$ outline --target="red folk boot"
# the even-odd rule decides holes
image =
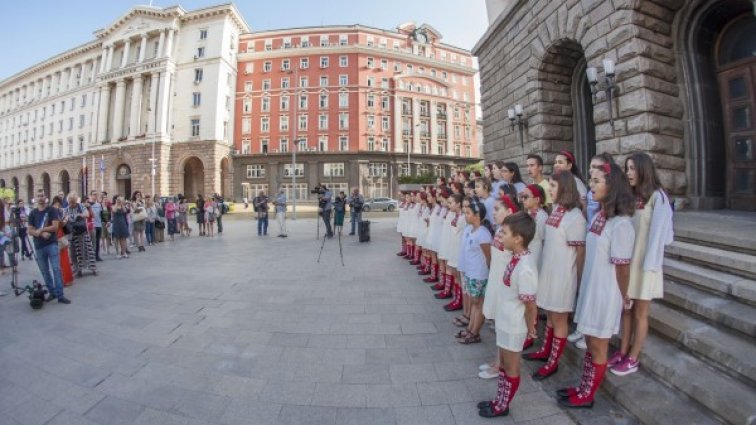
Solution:
[[[540,349],[535,352],[531,353],[523,354],[522,356],[525,360],[538,361],[547,361],[549,357],[551,349],[553,336],[553,327],[546,326],[546,332],[543,344]]]
[[[401,245],[401,251],[396,254],[398,256],[405,256],[407,253],[407,245],[405,240],[403,239],[402,238]]]
[[[577,408],[592,408],[595,395],[605,375],[607,367],[607,363],[599,364],[591,363],[587,378],[585,384],[579,393],[559,400],[560,404],[566,407]]]
[[[520,381],[520,377],[508,377],[503,368],[500,367],[497,393],[496,398],[492,401],[482,402],[478,404],[480,416],[489,418],[508,415],[510,404],[519,387]]]
[[[435,285],[431,286],[431,289],[435,291],[439,291],[444,290],[449,286],[447,282],[448,278],[448,274],[444,273],[442,274],[439,270],[438,281]]]
[[[421,250],[417,245],[413,245],[413,254],[414,254],[411,261],[410,262],[411,265],[418,265],[420,264],[421,254]]]
[[[449,311],[455,311],[463,309],[463,300],[462,289],[459,282],[457,282],[455,278],[453,278],[454,298],[452,302],[444,306],[444,310]]]
[[[443,274],[443,280],[444,286],[443,291],[434,295],[438,299],[447,299],[452,297],[452,288],[453,276],[450,274]]]
[[[592,363],[592,354],[587,349],[584,358],[583,367],[583,371],[579,385],[576,387],[570,387],[557,390],[557,395],[562,398],[566,398],[568,397],[577,395],[585,386],[592,369],[591,367]]]
[[[439,281],[438,273],[439,271],[439,267],[440,267],[438,263],[436,263],[431,265],[431,275],[423,280],[427,283],[434,283]]]
[[[553,341],[548,359],[545,365],[538,369],[533,375],[533,379],[537,381],[544,380],[558,371],[559,360],[565,347],[567,340],[564,338],[553,337],[552,341]]]
[[[422,270],[418,271],[418,275],[424,276],[429,275],[431,274],[432,266],[431,259],[428,255],[425,258],[425,264],[424,262],[425,267]]]
[[[413,258],[414,254],[414,245],[408,244],[407,247],[407,251],[404,257],[405,259],[409,259]]]

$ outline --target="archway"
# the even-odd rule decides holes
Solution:
[[[78,186],[79,193],[82,199],[88,194],[90,187],[89,180],[89,172],[88,167],[83,167],[79,170],[78,174],[79,188]]]
[[[126,164],[120,164],[116,169],[116,193],[126,198],[130,198],[132,192],[131,175],[131,171],[130,167]]]
[[[586,60],[582,46],[574,39],[561,39],[554,42],[546,51],[538,70],[538,79],[543,87],[536,92],[541,97],[536,101],[541,103],[543,112],[539,125],[531,127],[530,136],[542,142],[538,149],[556,152],[563,149],[573,151],[580,168],[586,172],[590,158],[596,151],[595,126],[593,120],[593,107],[591,94],[586,78]]]
[[[42,174],[42,188],[46,196],[49,199],[51,195],[51,183],[49,174],[46,172]]]
[[[5,179],[0,179],[0,188],[4,188],[6,187],[6,183]]]
[[[63,170],[62,172],[61,170],[59,177],[60,187],[60,191],[63,192],[64,196],[66,196],[70,193],[71,189],[70,184],[70,177],[69,173],[65,170]]]
[[[184,182],[183,193],[187,198],[191,199],[198,194],[204,194],[204,166],[201,160],[196,157],[191,157],[185,161],[183,170]]]
[[[14,192],[14,196],[15,198],[14,200],[18,199],[20,187],[18,178],[16,177],[12,177],[11,181],[11,185]]]
[[[221,171],[221,188],[220,192],[222,197],[232,196],[231,187],[231,176],[229,170],[229,160],[227,156],[221,160],[220,173]]]
[[[32,176],[31,175],[27,175],[25,180],[26,190],[26,197],[25,201],[26,201],[28,205],[32,205],[32,201],[34,198],[34,181]]]

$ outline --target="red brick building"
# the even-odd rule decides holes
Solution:
[[[282,187],[302,200],[309,196],[308,189],[319,181],[331,182],[337,191],[358,185],[367,196],[396,196],[398,176],[428,172],[448,176],[452,169],[478,161],[475,106],[477,99],[474,82],[477,71],[469,51],[440,43],[441,35],[430,26],[408,23],[392,31],[356,25],[300,28],[249,33],[240,37],[234,137],[234,196],[240,198],[262,190],[271,191]],[[296,165],[292,165],[292,149],[296,149]]]

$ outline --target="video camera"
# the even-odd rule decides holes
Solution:
[[[46,288],[38,281],[34,280],[31,285],[28,285],[22,288],[20,288],[12,284],[15,296],[19,296],[24,293],[28,293],[29,295],[30,305],[32,309],[37,310],[41,309],[44,305],[46,296],[48,292]]]
[[[312,189],[310,191],[311,194],[316,194],[321,195],[325,194],[326,189],[320,184],[318,184]]]

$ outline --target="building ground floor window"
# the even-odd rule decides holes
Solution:
[[[244,198],[247,198],[248,202],[249,202],[262,191],[269,195],[269,184],[258,184],[242,183],[243,195]]]
[[[284,189],[288,202],[294,199],[301,200],[307,200],[308,198],[309,191],[307,183],[283,183],[279,188]]]
[[[390,196],[389,190],[389,186],[388,182],[379,181],[381,182],[371,182],[368,186],[366,192],[368,198],[386,197]]]

